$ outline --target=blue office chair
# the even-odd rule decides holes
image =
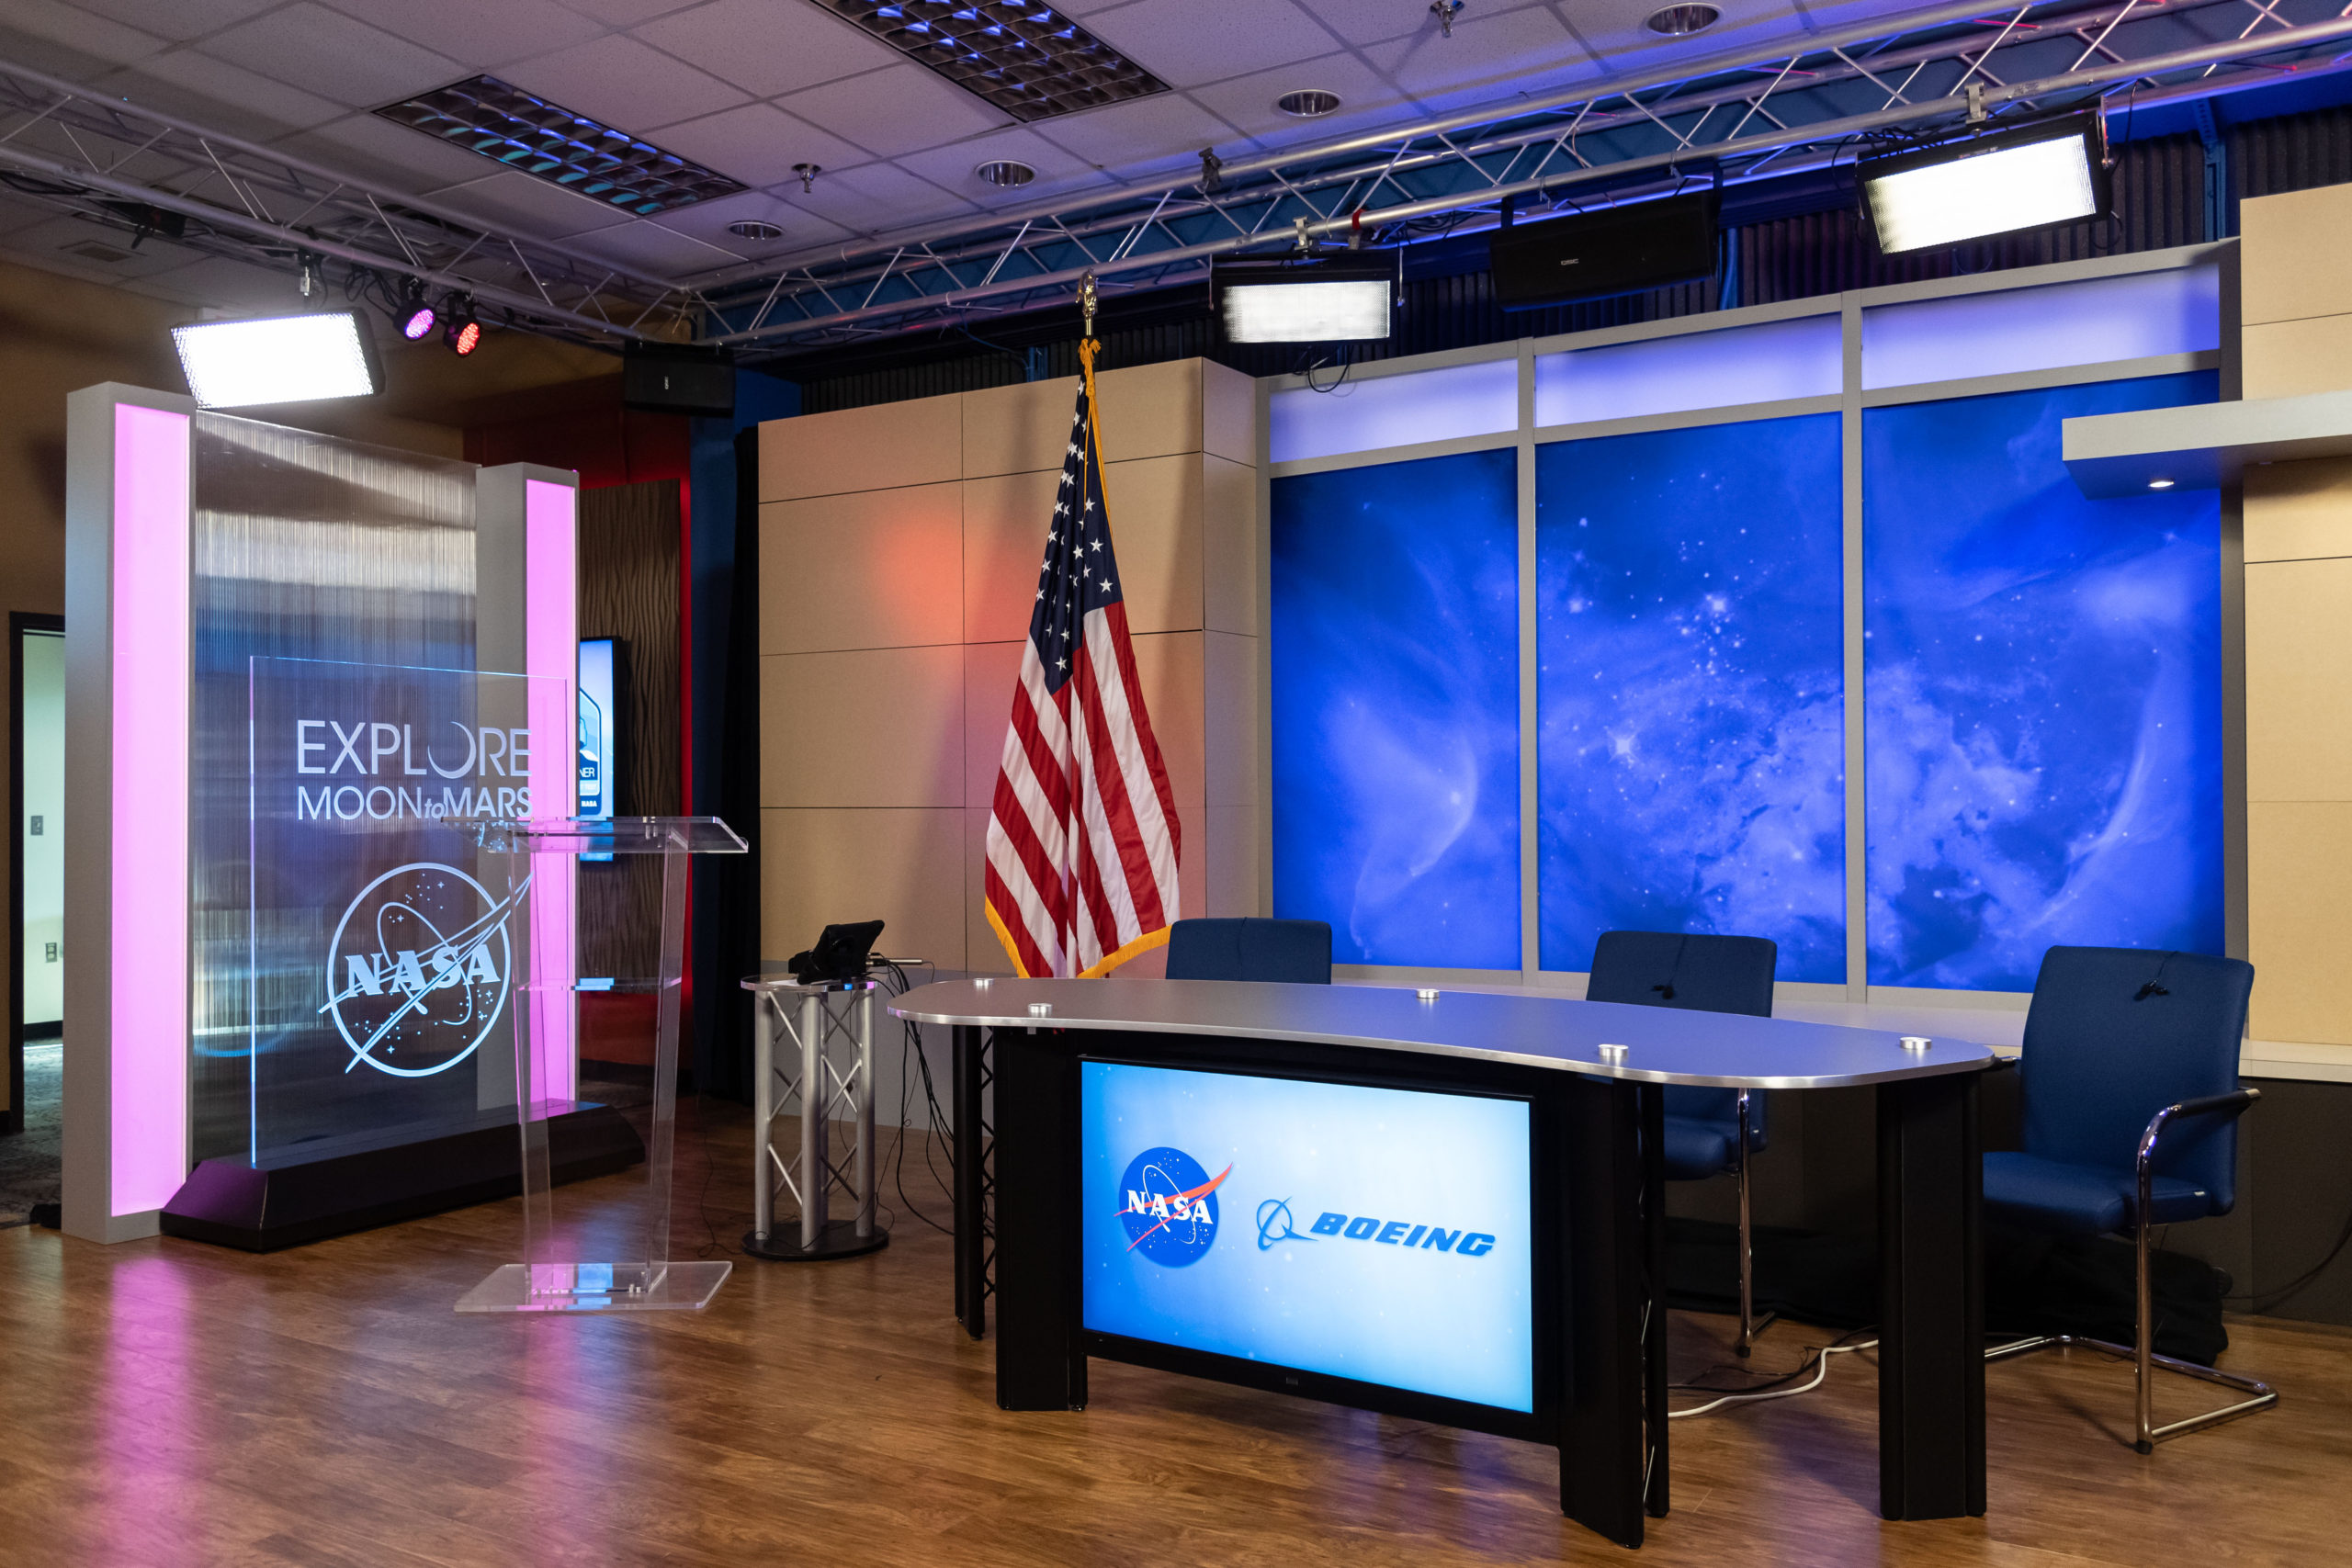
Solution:
[[[1768,938],[1612,931],[1598,938],[1587,995],[1589,1000],[1764,1016],[1771,1016],[1777,945]],[[1743,1358],[1773,1314],[1757,1320],[1753,1306],[1753,1263],[1748,1156],[1766,1148],[1765,1097],[1747,1090],[1671,1087],[1665,1089],[1663,1157],[1668,1180],[1695,1180],[1732,1172],[1738,1181],[1739,1330],[1736,1353]]]
[[[2133,1358],[2137,1382],[2135,1448],[2147,1454],[2156,1442],[2275,1404],[2277,1393],[2259,1382],[2153,1353],[2150,1273],[2151,1228],[2225,1213],[2233,1206],[2237,1118],[2260,1098],[2258,1090],[2239,1085],[2237,1072],[2254,970],[2241,959],[2133,949],[2055,946],[2046,952],[2033,992],[2019,1063],[2024,1148],[1984,1156],[1984,1201],[1987,1215],[2032,1231],[2088,1238],[2128,1231],[2136,1245],[2135,1337],[2131,1348],[2071,1335],[2040,1336],[1990,1349],[1992,1360],[2057,1346],[2086,1344]],[[2153,1423],[2152,1371],[2158,1367],[2252,1395],[2233,1405],[2159,1427]]]
[[[1165,974],[1169,979],[1202,979],[1329,984],[1331,969],[1331,929],[1323,921],[1247,918],[1179,919],[1170,930]]]

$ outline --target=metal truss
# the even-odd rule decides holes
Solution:
[[[712,311],[704,336],[759,357],[1058,304],[1088,272],[1114,293],[1200,276],[1217,255],[1314,241],[1392,242],[1489,220],[1508,199],[1523,214],[1652,196],[1693,180],[1746,181],[1819,167],[1887,142],[1938,132],[1977,114],[2016,118],[2103,102],[2114,111],[2344,68],[2352,7],[2324,0],[2052,0],[2016,7],[1949,5],[1529,99],[1230,164],[1199,175],[944,225],[700,279]]]
[[[470,295],[483,310],[511,311],[517,323],[550,334],[616,345],[623,340],[690,334],[706,308],[695,290],[594,260],[560,245],[497,231],[461,212],[162,112],[91,93],[78,84],[0,60],[0,191],[94,220],[149,242],[169,243],[293,273],[304,250],[388,278],[409,277]],[[186,225],[176,240],[157,241],[141,209],[160,209]]]

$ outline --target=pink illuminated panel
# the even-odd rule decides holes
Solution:
[[[118,1216],[158,1210],[175,1195],[187,1174],[190,637],[190,419],[185,414],[120,403],[115,409],[112,541],[110,852],[111,1213]]]
[[[530,678],[530,817],[541,819],[571,818],[576,812],[577,735],[574,698],[578,655],[576,579],[576,491],[569,486],[533,479],[526,481],[526,672]],[[576,976],[576,857],[567,853],[536,856],[531,972],[544,1003],[532,1009],[533,1095],[541,1100],[571,1100],[576,1093],[575,1014],[569,989]]]

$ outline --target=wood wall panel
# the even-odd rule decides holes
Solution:
[[[956,807],[964,804],[964,648],[954,645],[773,656],[762,660],[763,806],[777,807]]]
[[[966,648],[965,731],[965,806],[984,808],[991,806],[1012,709],[1013,693],[1026,640],[967,644]]]
[[[2352,364],[2352,313],[2300,321],[2261,324],[2245,329],[2240,344],[2243,396],[2252,399],[2290,397],[2339,389],[2346,384],[2346,367]]]
[[[961,399],[946,396],[764,423],[760,427],[759,500],[763,502],[947,481],[961,478]]]
[[[1103,484],[1130,630],[1136,634],[1198,630],[1202,625],[1202,458],[1196,454],[1106,463]]]
[[[1215,362],[1203,361],[1203,451],[1231,462],[1254,468],[1260,455],[1255,378]]]
[[[2344,263],[2352,253],[2352,186],[2337,185],[2244,200],[2240,209],[2242,320],[2247,325],[2352,312],[2352,272]]]
[[[1254,636],[1262,623],[1257,528],[1257,469],[1214,456],[1203,457],[1201,559],[1203,626],[1213,630]]]
[[[761,507],[761,650],[763,654],[956,643],[963,641],[963,486],[945,482],[771,503]]]
[[[1068,377],[1007,386],[961,394],[964,410],[960,462],[964,478],[975,479],[1020,473],[1057,472],[1066,457],[1080,378]]]
[[[2346,954],[2352,952],[2352,801],[2290,802],[2256,800],[2248,807],[2249,955],[2258,974],[2253,995],[2250,1032],[2256,1040],[2312,1043],[2352,1043],[2352,989],[2345,984]]]
[[[1204,802],[1212,807],[1253,807],[1261,797],[1259,685],[1259,639],[1210,631],[1203,635]]]
[[[771,809],[763,811],[763,957],[778,961],[811,945],[825,924],[882,919],[887,926],[878,945],[893,954],[927,958],[950,972],[965,966],[963,809]]]
[[[2249,800],[2256,801],[2352,801],[2352,644],[2344,635],[2346,614],[2352,612],[2352,558],[2250,564],[2245,572],[2246,755]]]
[[[970,642],[995,642],[1025,638],[1042,560],[1044,523],[1051,512],[1058,488],[1058,470],[1042,470],[967,479],[963,483],[963,636]]]
[[[2247,470],[2244,479],[2244,556],[2248,563],[2352,556],[2352,458],[2265,464]]]

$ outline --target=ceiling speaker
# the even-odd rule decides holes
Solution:
[[[643,412],[718,418],[731,417],[734,411],[734,367],[731,348],[630,343],[624,350],[622,399],[625,408]]]
[[[1495,231],[1491,240],[1490,264],[1497,300],[1506,310],[1525,310],[1642,291],[1712,276],[1715,270],[1719,196],[1712,190]]]

